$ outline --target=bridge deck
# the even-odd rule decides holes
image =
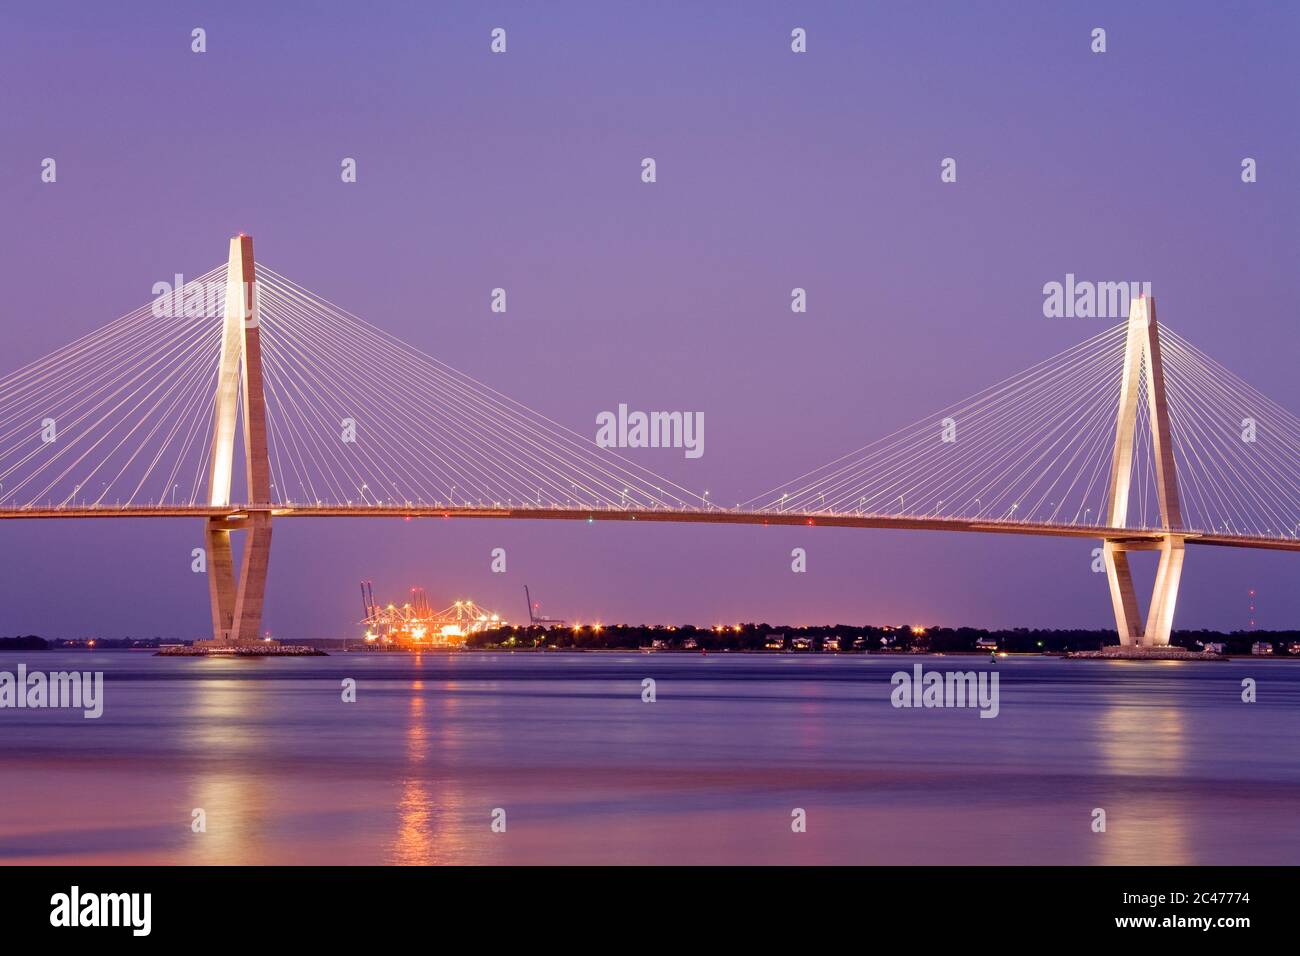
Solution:
[[[445,507],[426,505],[314,505],[282,504],[263,507],[155,506],[78,506],[0,510],[0,519],[143,518],[222,518],[235,522],[245,520],[250,513],[269,511],[276,518],[342,517],[435,518],[485,518],[527,520],[628,521],[781,526],[810,526],[1029,535],[1074,538],[1122,540],[1137,544],[1158,542],[1165,534],[1161,530],[955,517],[740,511],[721,509],[682,510],[594,509],[533,507]],[[1181,532],[1188,544],[1300,551],[1300,539],[1261,537],[1197,531]]]

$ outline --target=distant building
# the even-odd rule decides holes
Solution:
[[[975,645],[977,649],[997,650],[997,639],[991,637],[981,637],[976,640]]]
[[[698,648],[698,643],[696,639],[692,637],[687,637],[683,643],[683,648],[687,650],[693,650]]]
[[[1202,645],[1204,651],[1211,653],[1222,654],[1226,652],[1226,643],[1222,642],[1207,642]]]
[[[1269,642],[1260,641],[1252,644],[1251,649],[1252,655],[1273,655],[1273,645]]]
[[[811,650],[813,645],[813,638],[809,636],[801,635],[792,636],[791,643],[794,650]]]
[[[1288,653],[1292,655],[1300,655],[1300,642],[1291,642],[1288,646]]]
[[[782,631],[781,633],[772,633],[768,635],[765,644],[765,648],[779,650],[784,649],[785,643],[785,635]]]
[[[840,637],[826,637],[823,642],[823,651],[839,651],[841,646]]]

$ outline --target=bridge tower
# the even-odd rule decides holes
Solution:
[[[247,516],[208,518],[206,529],[207,562],[214,644],[226,646],[258,642],[271,543],[271,509],[270,476],[255,269],[252,238],[242,234],[230,240],[222,345],[216,388],[208,503],[216,508],[230,506],[237,425],[242,424],[246,471],[247,507],[238,509]],[[234,573],[231,540],[232,531],[247,532],[237,583]]]
[[[1125,357],[1117,415],[1117,424],[1108,494],[1107,525],[1112,528],[1126,528],[1138,407],[1140,380],[1145,382],[1158,503],[1163,537],[1157,541],[1126,539],[1120,535],[1106,536],[1102,547],[1118,633],[1122,645],[1165,646],[1169,643],[1184,556],[1184,541],[1175,461],[1173,454],[1155,303],[1151,296],[1141,296],[1131,301]],[[1145,628],[1137,602],[1127,552],[1138,550],[1159,550],[1159,561]]]

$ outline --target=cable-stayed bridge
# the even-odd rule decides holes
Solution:
[[[915,529],[1099,539],[1122,644],[1168,644],[1186,544],[1300,550],[1300,420],[1157,320],[1152,298],[1133,299],[1129,319],[970,397],[735,507],[724,507],[630,461],[406,344],[254,260],[250,236],[232,238],[227,264],[0,379],[0,519],[203,517],[215,644],[239,646],[259,635],[273,518],[362,516],[654,521]],[[1128,563],[1130,551],[1158,551],[1157,578],[1144,625]],[[230,542],[234,531],[248,532],[237,576]]]

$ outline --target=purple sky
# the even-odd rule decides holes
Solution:
[[[1300,6],[1290,3],[916,3],[399,3],[346,5],[241,3],[7,4],[0,16],[0,264],[5,282],[3,371],[11,370],[147,301],[152,283],[216,266],[234,231],[254,234],[259,257],[287,276],[578,431],[593,435],[595,413],[618,407],[704,411],[707,453],[689,462],[676,450],[629,451],[635,460],[723,503],[741,501],[965,396],[1111,324],[1109,319],[1044,319],[1042,285],[1071,273],[1090,280],[1151,280],[1164,321],[1283,405],[1300,412],[1296,357],[1300,196],[1297,185]],[[518,619],[527,582],[548,613],[586,620],[714,623],[735,621],[1110,626],[1105,579],[1089,572],[1091,542],[877,531],[372,520],[277,523],[265,625],[282,637],[355,634],[358,578],[369,577],[384,600],[422,584],[438,604],[464,596]],[[188,568],[200,522],[9,522],[0,527],[0,633],[201,636],[208,625],[206,582]],[[1260,627],[1300,627],[1295,555],[1190,548],[1176,625],[1240,628],[1254,586]],[[509,289],[507,316],[487,311],[493,286]],[[491,56],[488,32],[506,27],[510,52]],[[488,573],[489,550],[509,553],[508,575]],[[791,287],[808,289],[809,313],[790,313]],[[789,52],[792,27],[808,29],[809,53]],[[659,182],[639,182],[641,157],[657,158]],[[958,159],[958,183],[939,183],[942,157]],[[808,574],[789,572],[793,546],[808,549]],[[359,182],[339,182],[342,157],[358,159]],[[1090,53],[1089,32],[1106,27],[1109,52]],[[189,52],[193,27],[207,29],[208,53]],[[38,181],[45,156],[58,160],[58,183]],[[1240,182],[1244,156],[1258,159],[1259,182]]]

